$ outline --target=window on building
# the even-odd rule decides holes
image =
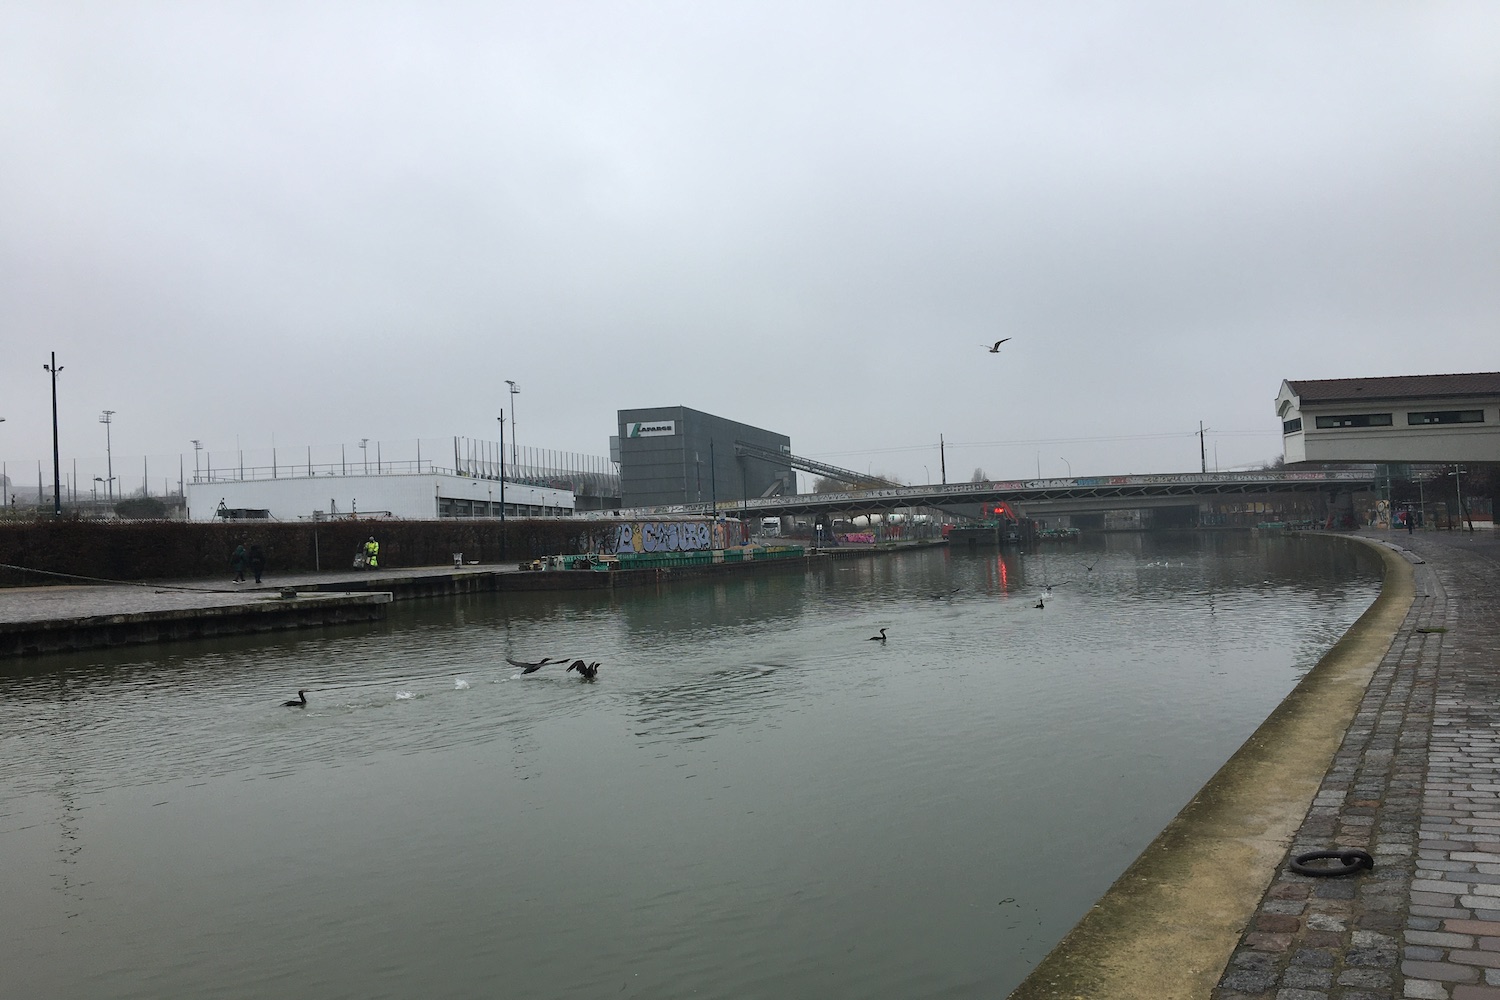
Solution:
[[[1289,420],[1283,421],[1283,434],[1289,434],[1296,433],[1302,431],[1302,421],[1300,417]]]
[[[1372,413],[1370,414],[1351,414],[1327,416],[1317,416],[1315,420],[1315,427],[1321,429],[1371,427],[1387,427],[1393,425],[1392,413]]]
[[[1483,423],[1483,410],[1468,410],[1412,412],[1407,413],[1407,421],[1409,425],[1474,423]]]

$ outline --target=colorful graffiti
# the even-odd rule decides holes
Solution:
[[[662,552],[707,550],[713,547],[711,525],[705,521],[664,521],[660,522],[636,522],[620,525],[616,548],[617,552]]]

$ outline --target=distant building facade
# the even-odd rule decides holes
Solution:
[[[1461,374],[1283,381],[1275,406],[1283,427],[1284,459],[1289,466],[1304,462],[1403,463],[1500,462],[1500,373]]]
[[[498,477],[480,475],[464,476],[443,472],[277,477],[277,479],[218,480],[185,484],[189,520],[213,520],[217,517],[262,517],[278,521],[319,520],[354,517],[419,519],[500,517],[503,511],[509,517],[573,516],[575,499],[571,492],[506,481],[503,492]]]
[[[741,500],[777,492],[795,493],[795,475],[789,468],[758,458],[736,454],[736,441],[784,454],[790,454],[789,436],[680,406],[618,410],[618,456],[622,507],[640,507],[715,502],[726,510]]]

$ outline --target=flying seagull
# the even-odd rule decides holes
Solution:
[[[1013,338],[1006,337],[998,340],[988,349],[990,353],[998,353],[1002,344]]]

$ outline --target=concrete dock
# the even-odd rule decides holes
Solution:
[[[790,557],[629,570],[521,570],[517,562],[264,574],[263,583],[195,580],[177,580],[0,588],[0,659],[80,650],[379,620],[393,601],[489,592],[592,590],[660,585],[674,580],[751,571],[802,570],[818,559],[871,557],[935,543],[907,543],[815,551]]]

